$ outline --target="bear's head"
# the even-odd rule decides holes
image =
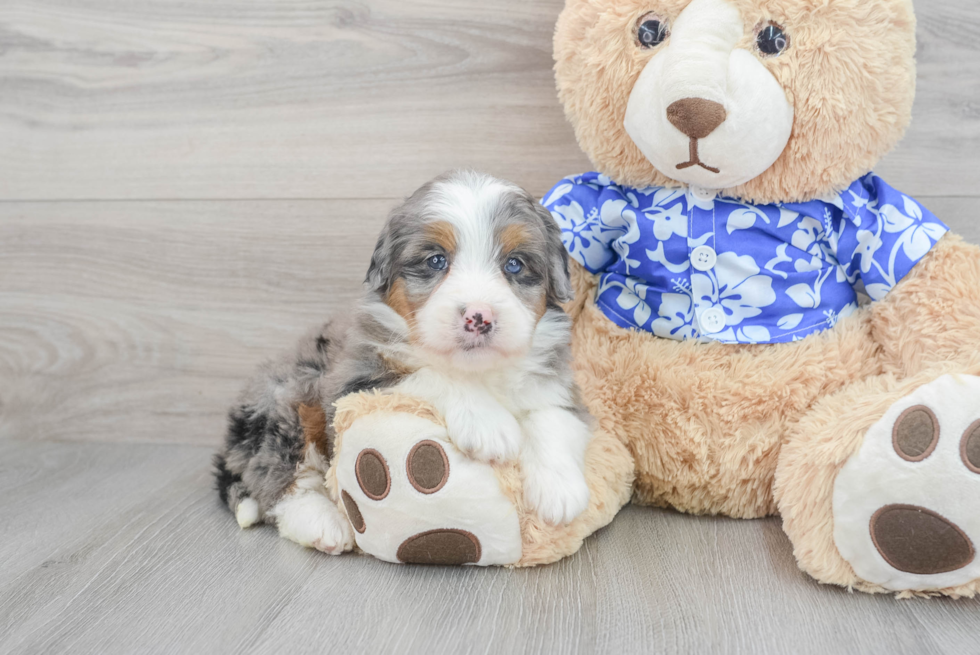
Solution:
[[[911,0],[567,0],[555,34],[556,78],[561,99],[581,145],[599,171],[621,184],[635,187],[692,185],[754,202],[800,201],[823,197],[844,188],[869,170],[899,141],[910,120],[915,87],[915,19]]]

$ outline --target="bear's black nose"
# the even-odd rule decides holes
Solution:
[[[719,103],[701,98],[687,98],[672,103],[667,109],[667,119],[683,133],[693,139],[703,139],[709,135],[726,120],[727,114],[723,106]]]

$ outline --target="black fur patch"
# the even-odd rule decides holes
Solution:
[[[402,376],[392,373],[386,375],[382,374],[368,374],[356,377],[347,381],[342,388],[338,397],[342,397],[352,393],[377,389],[381,389],[393,386],[399,382]]]
[[[233,484],[241,482],[241,477],[228,470],[225,458],[221,453],[214,455],[213,460],[215,480],[215,487],[223,504],[228,505],[228,490]]]
[[[255,454],[261,447],[268,423],[268,416],[261,414],[249,415],[249,408],[244,406],[235,407],[230,413],[228,431],[226,437],[226,446],[230,449],[245,449],[251,454]]]
[[[297,363],[297,368],[306,369],[316,373],[321,373],[326,370],[326,366],[325,362],[311,359],[303,359]]]

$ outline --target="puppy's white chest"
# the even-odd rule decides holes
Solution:
[[[452,405],[462,403],[479,406],[491,404],[502,406],[513,414],[521,412],[520,393],[520,382],[518,377],[501,373],[468,375],[457,372],[448,373],[435,368],[423,368],[405,379],[395,387],[396,390],[426,399],[443,412]]]

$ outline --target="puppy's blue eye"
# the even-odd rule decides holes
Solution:
[[[524,269],[524,265],[519,259],[515,258],[509,258],[505,265],[504,270],[508,273],[514,275],[518,274]]]
[[[442,255],[435,255],[427,258],[427,263],[430,268],[437,271],[441,271],[446,269],[448,264],[446,257]]]

